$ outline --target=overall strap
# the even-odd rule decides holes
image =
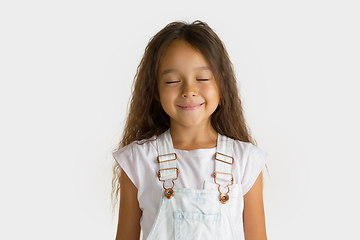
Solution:
[[[164,182],[163,185],[165,191],[164,193],[167,198],[170,198],[174,195],[172,190],[174,186],[174,182],[173,181],[177,179],[178,175],[178,170],[176,164],[177,156],[174,150],[172,141],[169,129],[157,137],[157,142],[158,154],[157,160],[159,164],[159,169],[158,176],[159,180]],[[165,180],[172,180],[172,188],[165,188]]]
[[[234,161],[233,154],[233,148],[234,140],[224,135],[218,134],[217,145],[217,151],[215,154],[215,168],[214,179],[215,183],[219,185],[220,199],[221,202],[226,203],[229,199],[228,194],[230,190],[229,188],[233,183],[234,179],[232,173],[232,165]],[[227,193],[222,193],[220,189],[221,185],[219,180],[228,184],[226,185],[227,189]]]

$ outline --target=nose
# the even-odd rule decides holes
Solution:
[[[198,93],[197,92],[196,84],[192,82],[185,82],[183,86],[182,93],[182,97],[184,98],[188,98],[197,96]]]

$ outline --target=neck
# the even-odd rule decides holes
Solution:
[[[217,139],[217,133],[214,129],[209,122],[209,123],[203,126],[189,127],[177,126],[176,124],[172,124],[170,128],[170,132],[173,142],[174,148],[184,150],[191,150],[205,148],[211,148],[216,147]]]

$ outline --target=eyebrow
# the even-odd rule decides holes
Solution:
[[[164,75],[172,72],[176,72],[176,70],[174,69],[168,69],[164,71],[163,71],[161,75],[162,77]]]
[[[197,71],[211,71],[210,67],[206,67],[206,66],[204,67],[198,67],[194,69]],[[162,76],[169,73],[176,72],[178,71],[174,69],[168,69],[164,71],[161,73],[161,77]]]

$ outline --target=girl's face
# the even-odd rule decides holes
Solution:
[[[213,74],[202,54],[185,41],[179,40],[174,40],[168,47],[161,59],[158,74],[158,87],[161,105],[166,113],[170,116],[171,126],[195,127],[199,127],[203,124],[209,124],[211,115],[216,109],[219,103],[219,94],[217,85]]]

